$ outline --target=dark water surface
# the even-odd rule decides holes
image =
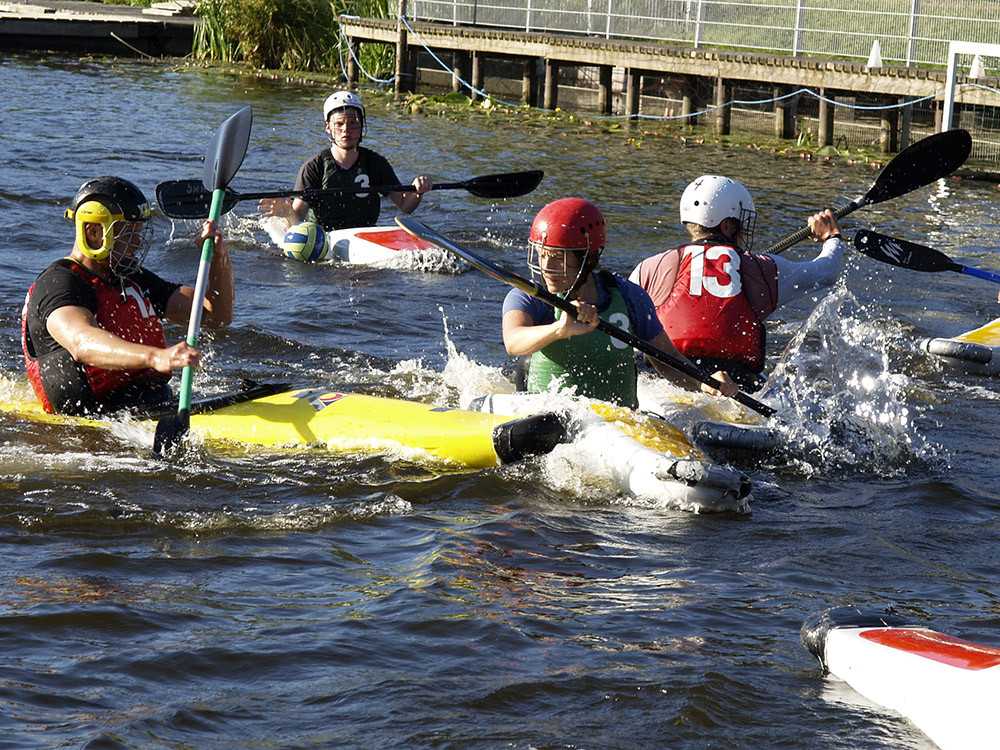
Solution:
[[[852,252],[844,285],[781,310],[770,328],[769,355],[773,363],[791,341],[785,373],[767,392],[801,431],[820,437],[821,451],[743,466],[755,483],[749,515],[694,515],[648,508],[564,475],[543,460],[478,473],[450,474],[392,458],[194,448],[181,463],[150,457],[151,436],[122,423],[110,429],[37,425],[0,415],[0,747],[175,748],[375,747],[650,748],[927,748],[922,734],[827,678],[798,641],[802,619],[820,609],[849,603],[885,607],[959,636],[1000,645],[997,590],[1000,408],[994,380],[946,371],[913,346],[920,336],[956,334],[999,314],[993,286],[954,274],[918,274],[878,265]],[[8,227],[0,258],[0,356],[4,389],[23,381],[18,324],[24,293],[39,270],[71,249],[73,227],[60,216],[79,184],[96,175],[121,174],[151,193],[160,180],[200,177],[204,152],[217,124],[243,104],[254,106],[250,152],[232,187],[244,192],[290,186],[300,162],[324,146],[319,111],[327,90],[130,63],[10,56],[0,60],[0,209]],[[681,240],[676,203],[683,185],[702,172],[741,178],[759,200],[758,246],[792,231],[823,204],[841,205],[865,192],[875,173],[840,162],[825,165],[647,137],[638,147],[620,134],[399,114],[374,105],[367,142],[390,159],[405,182],[420,172],[440,181],[539,167],[548,175],[533,195],[495,205],[454,190],[426,195],[417,218],[520,269],[528,223],[541,204],[572,193],[600,204],[611,224],[606,265],[626,273],[644,256]],[[241,378],[279,379],[455,405],[464,386],[484,386],[508,371],[498,329],[504,287],[473,270],[445,273],[293,263],[275,254],[247,202],[227,219],[239,301],[233,326],[201,337],[209,358],[194,387],[202,393],[231,389]],[[969,265],[996,267],[997,191],[989,184],[948,182],[854,214],[847,227],[870,226],[939,247]],[[193,282],[198,256],[185,228],[159,216],[149,265],[168,278]],[[788,257],[805,258],[814,248],[801,245]]]

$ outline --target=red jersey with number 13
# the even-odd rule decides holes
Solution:
[[[707,357],[741,362],[758,372],[764,367],[765,331],[763,321],[777,306],[777,273],[774,261],[766,256],[745,253],[731,246],[708,241],[686,245],[643,263],[641,285],[649,291],[657,307],[657,314],[667,334],[678,350],[689,357]],[[679,256],[679,266],[671,289],[656,289],[655,279],[646,277],[658,272],[655,261],[671,255]]]

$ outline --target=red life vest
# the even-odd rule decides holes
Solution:
[[[40,358],[35,357],[27,335],[28,304],[34,289],[33,283],[26,296],[21,322],[22,342],[27,373],[36,395],[46,412],[55,413],[53,402],[61,403],[66,401],[66,384],[55,380],[65,378],[66,367],[75,367],[82,371],[90,393],[79,393],[79,400],[99,402],[130,384],[152,378],[158,378],[166,382],[170,377],[150,368],[123,370],[108,370],[75,362],[67,350],[59,349]],[[71,263],[70,268],[93,288],[97,300],[96,321],[101,328],[130,342],[161,348],[167,347],[162,324],[148,299],[138,286],[127,280],[113,284],[103,280],[77,264]],[[47,367],[49,358],[59,358],[63,361]],[[58,393],[60,398],[53,397]]]
[[[766,331],[762,319],[774,309],[777,295],[776,270],[772,259],[742,252],[726,244],[694,243],[679,248],[679,266],[675,282],[666,301],[657,306],[657,314],[667,334],[679,351],[691,358],[703,357],[740,362],[759,373],[764,367]],[[767,299],[769,303],[759,315],[749,299],[752,294],[756,300]]]

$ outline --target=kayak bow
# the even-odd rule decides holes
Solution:
[[[997,747],[996,726],[992,719],[997,696],[1000,692],[1000,648],[971,642],[925,628],[909,625],[895,614],[872,614],[849,607],[824,611],[807,619],[801,629],[801,641],[820,661],[825,670],[846,682],[860,694],[907,717],[944,750],[973,750]]]

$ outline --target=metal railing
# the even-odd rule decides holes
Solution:
[[[723,47],[794,56],[822,56],[868,60],[876,41],[885,64],[911,65],[915,64],[946,65],[949,41],[1000,43],[1000,1],[991,0],[408,0],[408,15],[415,20],[437,21],[459,25],[495,27],[530,32],[569,33],[608,38],[626,38],[701,47]]]

